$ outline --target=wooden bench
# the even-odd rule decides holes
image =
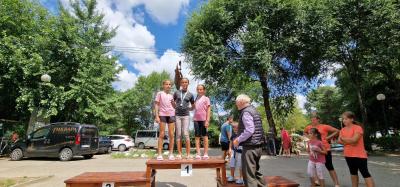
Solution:
[[[167,160],[159,161],[155,159],[150,159],[146,161],[146,175],[149,176],[153,176],[155,177],[156,170],[163,169],[181,169],[181,165],[184,164],[191,164],[193,169],[197,169],[197,168],[201,169],[208,168],[215,168],[216,170],[216,176],[218,180],[219,180],[221,184],[226,184],[226,169],[225,165],[226,161],[219,156],[220,157],[211,157],[207,160],[184,159],[176,160]],[[147,184],[147,187],[151,187],[151,184]]]
[[[154,175],[150,177],[146,177],[146,172],[136,171],[129,171],[125,172],[86,172],[79,175],[71,178],[64,181],[66,183],[66,187],[102,187],[103,183],[113,183],[114,187],[129,186],[146,186],[146,184],[150,184],[154,187],[155,183]]]
[[[285,178],[281,176],[264,176],[265,182],[266,180],[267,186],[265,187],[298,187],[299,185],[299,184],[295,182]],[[240,185],[233,183],[228,183],[225,185],[221,184],[220,180],[217,179],[217,186],[220,187],[242,187],[245,185]]]

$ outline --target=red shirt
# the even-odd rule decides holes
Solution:
[[[326,162],[325,157],[325,155],[314,150],[323,150],[323,146],[322,141],[318,140],[309,140],[308,144],[309,146],[310,154],[309,152],[309,157],[310,161],[316,162],[319,163],[324,163]]]

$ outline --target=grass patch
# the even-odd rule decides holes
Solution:
[[[112,153],[111,156],[112,158],[117,159],[130,159],[147,158],[151,158],[155,157],[156,153],[156,150],[150,149],[133,149],[127,152],[120,152]]]
[[[116,152],[111,154],[111,157],[115,159],[141,159],[156,158],[157,156],[157,150],[155,149],[132,149],[127,152]],[[163,154],[164,156],[168,156],[169,155],[169,151],[163,150]],[[190,153],[192,156],[196,154],[195,149],[191,149]],[[182,156],[186,156],[186,152],[185,149],[183,149],[182,154]],[[177,150],[174,150],[174,154],[175,156],[179,154],[178,153]]]
[[[7,178],[0,178],[0,187],[9,187],[14,185],[23,183],[36,178],[38,177],[28,177],[24,176],[24,177]]]
[[[16,180],[14,179],[0,179],[0,187],[9,187],[16,184]]]

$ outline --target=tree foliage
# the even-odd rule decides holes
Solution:
[[[309,112],[307,113],[312,113],[314,110],[317,111],[320,118],[321,123],[329,124],[338,128],[341,126],[338,119],[343,112],[346,107],[348,107],[347,103],[344,103],[342,93],[340,89],[336,87],[326,86],[322,86],[313,90],[307,94],[307,103],[305,103],[305,109]]]
[[[72,11],[67,10],[60,5],[59,16],[50,15],[45,9],[30,1],[10,1],[2,1],[2,6],[0,26],[2,30],[0,47],[1,85],[0,91],[2,95],[2,114],[6,119],[13,115],[18,119],[28,119],[31,112],[38,111],[38,115],[56,121],[75,121],[85,123],[96,123],[100,120],[107,119],[107,114],[102,112],[105,99],[114,93],[111,83],[119,70],[115,63],[115,59],[109,59],[106,55],[111,49],[105,46],[114,35],[114,30],[103,23],[103,15],[95,11],[96,1],[71,1]],[[40,81],[40,76],[48,73],[51,77],[51,83],[44,83]]]
[[[368,113],[368,99],[366,91],[372,86],[370,80],[374,79],[388,83],[384,90],[385,93],[389,93],[398,99],[400,98],[395,92],[399,93],[399,86],[400,81],[398,72],[399,64],[400,55],[399,51],[400,31],[398,26],[400,21],[399,5],[399,1],[393,0],[364,0],[358,1],[342,0],[336,1],[326,1],[327,12],[324,17],[332,24],[324,25],[328,40],[326,41],[330,46],[327,52],[327,60],[332,64],[340,64],[341,67],[338,73],[341,77],[347,77],[345,84],[347,88],[352,87],[353,91],[356,96],[359,106],[357,111],[359,111],[365,124],[369,124]]]
[[[272,116],[270,100],[274,102],[275,112],[285,116],[293,108],[295,101],[295,94],[300,88],[307,89],[303,85],[315,80],[321,67],[319,61],[322,56],[323,43],[318,28],[310,25],[322,18],[314,15],[320,13],[305,1],[257,0],[238,1],[230,0],[215,0],[208,3],[197,13],[193,14],[186,27],[186,34],[183,40],[183,50],[186,54],[192,70],[196,76],[215,86],[229,88],[233,86],[242,87],[252,82],[256,82],[260,85],[262,98],[270,127],[275,128],[275,124]]]

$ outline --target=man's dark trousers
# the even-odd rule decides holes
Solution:
[[[242,168],[243,176],[245,184],[246,187],[266,187],[265,182],[263,178],[263,176],[259,171],[260,167],[259,162],[261,157],[262,151],[262,146],[243,146],[242,157],[241,156],[242,162]]]

